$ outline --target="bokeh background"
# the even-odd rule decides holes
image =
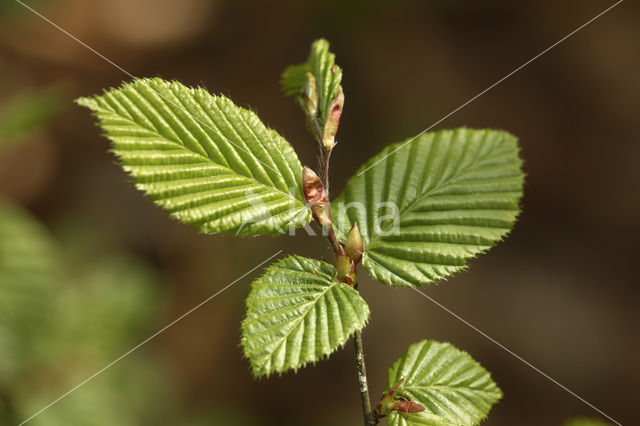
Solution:
[[[326,244],[310,236],[244,239],[203,235],[175,222],[136,191],[115,162],[89,113],[72,103],[73,98],[98,92],[129,77],[13,0],[1,0],[0,9],[0,239],[0,423],[16,424],[278,250],[330,259]],[[640,398],[639,280],[640,202],[640,4],[629,0],[441,123],[436,128],[463,126],[504,128],[520,137],[527,176],[522,214],[510,238],[473,262],[469,270],[425,292],[625,425],[637,424]],[[28,4],[133,75],[175,79],[230,96],[239,105],[250,107],[291,142],[305,164],[315,165],[315,147],[297,106],[280,94],[278,80],[285,66],[305,60],[310,42],[321,36],[328,38],[344,71],[345,109],[333,162],[332,185],[336,194],[359,165],[386,145],[414,135],[614,3],[602,0],[538,1],[534,2],[438,0],[355,1],[29,0]],[[255,272],[31,421],[32,425],[352,425],[362,423],[351,344],[311,369],[255,382],[239,348],[239,327],[250,282]],[[506,396],[491,412],[488,425],[557,425],[577,415],[599,416],[596,412],[419,294],[371,282],[362,270],[360,287],[373,312],[364,335],[372,398],[377,400],[385,385],[387,368],[414,342],[426,338],[449,341],[468,352],[490,370]]]

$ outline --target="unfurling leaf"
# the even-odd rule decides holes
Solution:
[[[463,129],[426,133],[406,142],[389,146],[370,160],[351,178],[342,194],[332,204],[334,223],[343,242],[352,225],[357,222],[364,242],[363,265],[375,279],[393,286],[416,286],[437,281],[465,268],[466,261],[487,250],[504,237],[512,228],[519,211],[519,202],[524,178],[518,153],[517,139],[506,131]]]
[[[392,365],[388,373],[388,390],[402,378],[406,379],[395,392],[396,399],[416,402],[425,408],[425,412],[408,417],[403,413],[390,413],[389,424],[397,425],[437,425],[441,424],[471,426],[479,424],[487,415],[490,409],[503,395],[486,370],[475,361],[465,352],[458,350],[450,344],[427,340],[410,346],[406,353]],[[425,419],[436,415],[441,423],[415,419]]]
[[[318,103],[317,86],[316,81],[313,75],[309,71],[305,75],[306,79],[304,89],[302,94],[302,98],[303,108],[307,116],[313,116],[317,113]]]
[[[177,82],[169,82],[156,78],[136,80],[92,98],[80,98],[77,102],[93,111],[104,129],[123,168],[132,175],[137,188],[143,191],[175,218],[208,233],[233,233],[240,236],[277,235],[308,223],[312,214],[305,205],[301,182],[302,166],[290,144],[274,131],[264,126],[255,113],[237,106],[224,96],[214,96],[201,88],[189,88]]]
[[[335,63],[335,55],[329,51],[329,43],[323,39],[313,42],[307,62],[287,68],[284,72],[281,79],[283,91],[286,95],[296,97],[306,112],[307,108],[303,97],[308,96],[307,89],[310,80],[307,76],[308,72],[313,78],[317,93],[317,116],[320,129],[325,129],[325,123],[334,103],[342,90],[341,86],[342,70]],[[340,104],[341,111],[344,98]]]
[[[369,309],[366,303],[355,289],[336,280],[336,271],[333,266],[321,261],[291,255],[268,268],[265,274],[254,282],[247,301],[247,315],[242,324],[242,344],[245,355],[249,360],[255,377],[297,369],[309,363],[313,363],[329,355],[345,343],[354,332],[363,328],[369,316]]]

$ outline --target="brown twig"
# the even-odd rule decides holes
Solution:
[[[358,329],[354,334],[353,339],[357,371],[359,385],[365,426],[375,426],[379,423],[379,418],[375,416],[372,410],[368,388],[368,382],[364,357],[364,352],[361,333]],[[313,115],[308,122],[311,129],[321,148],[321,179],[328,198],[329,198],[329,166],[332,148],[325,148],[322,144],[324,133],[320,127],[317,120],[317,116]],[[328,237],[332,248],[336,256],[346,256],[343,245],[339,242],[332,223],[328,227]]]

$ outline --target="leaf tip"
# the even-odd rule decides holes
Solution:
[[[74,99],[74,103],[80,106],[82,106],[93,110],[96,106],[96,101],[94,97],[81,97]]]

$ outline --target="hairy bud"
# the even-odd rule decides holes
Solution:
[[[320,201],[322,202],[317,202],[311,205],[311,209],[314,215],[319,224],[323,226],[332,226],[332,221],[330,209],[328,202],[324,202]]]
[[[424,411],[425,407],[415,402],[409,401],[397,401],[392,403],[390,407],[390,411],[395,411],[403,413],[418,413]]]
[[[307,167],[303,167],[302,176],[303,189],[306,201],[310,206],[314,216],[320,225],[325,226],[330,226],[332,222],[330,209],[326,191],[320,179],[314,171]]]
[[[363,249],[363,244],[361,235],[358,227],[355,222],[348,234],[344,248],[346,253],[356,264],[360,262],[362,258]]]
[[[404,384],[405,380],[406,379],[402,378],[394,384],[390,389],[390,390],[384,393],[378,405],[375,410],[376,417],[384,417],[388,415],[394,410],[394,407],[397,401],[394,401],[395,394],[400,387]]]
[[[322,182],[315,172],[311,169],[307,167],[304,167],[302,173],[302,179],[303,187],[305,198],[309,205],[312,205],[319,202],[327,200],[327,195],[324,186]]]
[[[349,275],[351,271],[351,260],[346,256],[338,255],[336,259],[337,278],[339,281],[343,281]]]
[[[344,94],[341,87],[336,97],[330,105],[327,115],[324,128],[323,139],[323,146],[327,149],[332,149],[335,144],[335,137],[337,133],[344,104]]]
[[[315,77],[308,71],[305,76],[305,82],[301,99],[301,104],[304,111],[307,116],[311,117],[315,116],[317,112],[318,102],[317,87]]]

